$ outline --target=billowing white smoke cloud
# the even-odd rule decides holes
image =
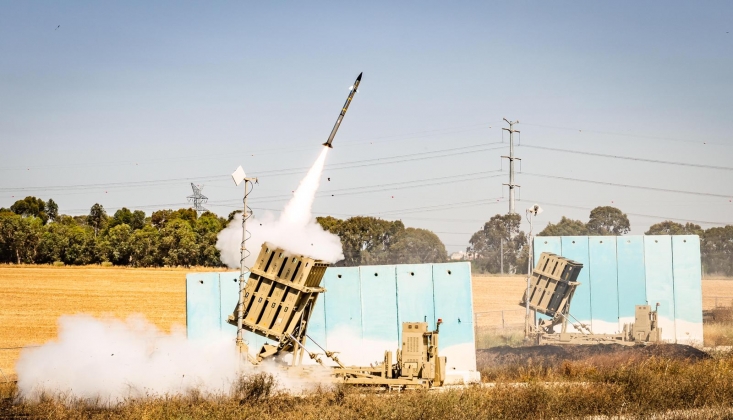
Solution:
[[[311,212],[313,202],[320,183],[320,179],[328,149],[324,147],[323,151],[300,184],[293,197],[284,208],[282,213],[278,219],[269,213],[260,218],[249,218],[246,229],[252,234],[247,243],[247,248],[252,253],[246,262],[248,266],[252,265],[263,243],[267,243],[293,254],[302,255],[332,263],[343,259],[343,251],[339,237],[322,229],[315,221]],[[242,236],[241,215],[237,216],[219,235],[216,247],[220,250],[222,262],[231,268],[240,268],[240,248]]]
[[[282,370],[263,364],[256,368],[242,363],[234,345],[233,337],[217,333],[200,341],[188,341],[183,327],[165,335],[141,316],[133,316],[124,321],[112,319],[98,319],[85,315],[60,317],[58,339],[37,348],[24,349],[16,366],[20,396],[31,399],[38,398],[43,392],[60,393],[75,397],[99,399],[101,403],[132,397],[181,394],[193,389],[210,394],[228,393],[245,368],[273,374],[282,387],[291,391],[301,391],[320,379],[328,377],[327,371],[321,371],[318,379],[312,376],[307,380],[287,377]],[[339,237],[323,230],[312,217],[311,209],[320,179],[328,149],[325,148],[300,185],[278,220],[270,214],[258,219],[252,218],[247,227],[252,236],[247,243],[255,259],[263,242],[280,247],[291,253],[304,255],[329,262],[336,262],[344,257]],[[217,245],[223,262],[233,268],[239,268],[239,251],[242,234],[241,215],[219,234]]]
[[[102,404],[130,398],[183,394],[194,389],[206,395],[229,393],[240,375],[261,372],[273,374],[281,390],[292,392],[304,391],[327,379],[329,374],[325,369],[313,371],[310,377],[292,377],[278,367],[264,363],[256,367],[243,362],[236,350],[232,336],[216,332],[204,340],[188,340],[183,326],[166,335],[140,315],[131,316],[124,321],[116,319],[99,319],[86,315],[60,316],[58,339],[36,348],[27,348],[22,351],[16,366],[20,396],[34,401],[44,393],[96,400]]]
[[[193,388],[212,393],[227,393],[238,374],[239,358],[231,337],[213,336],[206,340],[192,341],[187,340],[184,328],[179,328],[166,335],[141,316],[131,316],[127,320],[107,319],[102,320],[86,315],[60,316],[58,339],[37,348],[24,349],[16,366],[18,374],[18,386],[21,396],[33,399],[44,391],[66,393],[77,397],[109,400],[150,395],[179,394]]]

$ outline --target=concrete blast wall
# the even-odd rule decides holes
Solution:
[[[662,329],[662,337],[665,341],[701,345],[703,341],[700,241],[697,235],[656,235],[652,236],[618,236],[535,237],[534,244],[535,264],[542,252],[551,252],[584,264],[578,279],[581,284],[577,288],[571,304],[571,314],[580,321],[590,324],[594,333],[613,333],[621,330],[624,323],[634,322],[634,306],[647,303],[653,306],[658,305],[659,322]]]
[[[458,263],[345,267],[328,267],[321,284],[328,291],[319,298],[308,327],[308,334],[311,339],[331,351],[341,351],[339,358],[348,364],[362,364],[382,360],[385,349],[394,351],[400,347],[401,322],[428,322],[430,329],[434,329],[438,318],[444,321],[440,328],[440,353],[448,357],[447,368],[461,370],[476,370],[470,264],[465,262]],[[189,338],[203,338],[212,332],[222,331],[236,335],[236,328],[226,323],[227,318],[233,311],[238,299],[238,272],[220,273],[192,273],[187,275],[187,329]],[[246,338],[253,351],[259,350],[265,339],[248,333]],[[309,339],[305,346],[311,351],[322,353]]]

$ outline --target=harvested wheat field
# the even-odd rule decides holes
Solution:
[[[211,267],[143,269],[92,266],[88,267],[16,266],[0,265],[0,349],[0,368],[5,375],[14,376],[14,365],[20,352],[19,347],[43,343],[56,337],[58,316],[83,313],[95,316],[109,315],[120,319],[133,314],[142,314],[163,331],[169,331],[174,324],[185,326],[185,273],[193,271],[214,271]],[[522,325],[525,311],[517,305],[526,286],[526,277],[521,275],[507,276],[475,275],[473,279],[474,310],[478,328],[498,328],[503,324],[508,327]],[[703,281],[704,307],[713,307],[717,295],[719,304],[729,305],[733,295],[733,279],[713,278]]]
[[[724,306],[729,307],[733,306],[733,278],[727,277],[705,277],[702,283],[703,295],[703,310],[711,309],[716,306]]]
[[[58,316],[83,313],[95,316],[107,315],[120,318],[124,318],[132,314],[142,314],[163,331],[169,331],[173,324],[185,326],[185,273],[193,271],[212,271],[212,268],[139,269],[111,267],[62,267],[40,266],[14,266],[0,265],[0,349],[0,367],[5,375],[14,376],[14,365],[20,352],[19,347],[43,343],[56,337]]]

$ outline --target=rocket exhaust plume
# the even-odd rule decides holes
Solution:
[[[246,262],[248,266],[254,263],[261,245],[265,242],[293,254],[302,255],[332,263],[343,259],[342,245],[338,236],[324,230],[315,222],[311,211],[329,148],[325,146],[313,165],[300,183],[292,198],[285,206],[279,218],[267,213],[261,217],[251,219],[252,223],[248,222],[247,229],[252,235],[247,242],[247,249],[254,250]],[[242,234],[240,213],[219,235],[216,247],[220,250],[222,262],[231,268],[239,268],[240,260],[240,247]]]

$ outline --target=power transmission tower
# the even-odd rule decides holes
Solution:
[[[501,157],[509,159],[510,170],[509,171],[509,183],[504,185],[508,185],[509,189],[509,213],[511,214],[515,213],[515,196],[514,187],[521,187],[514,183],[515,176],[514,169],[514,161],[522,159],[514,157],[514,133],[519,133],[519,130],[514,130],[512,127],[520,122],[517,120],[512,122],[503,117],[504,121],[509,124],[509,128],[503,128],[501,129],[509,132],[510,152],[509,156],[503,156]]]
[[[192,191],[193,189],[193,194],[187,197],[188,201],[193,203],[195,209],[199,215],[203,212],[208,210],[202,206],[208,201],[208,198],[202,194],[203,185],[196,185],[191,182]]]

